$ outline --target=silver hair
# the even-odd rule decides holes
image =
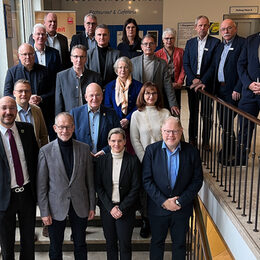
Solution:
[[[71,55],[72,53],[75,49],[79,49],[83,50],[87,55],[87,50],[86,46],[85,46],[81,44],[76,44],[78,45],[74,45],[71,50]]]
[[[118,64],[121,60],[122,61],[125,62],[128,67],[129,73],[129,74],[132,73],[133,69],[132,68],[132,64],[131,60],[127,57],[125,56],[121,56],[123,57],[118,58],[114,64],[113,67],[116,74],[117,74]]]
[[[169,34],[172,35],[175,39],[176,35],[176,30],[172,28],[166,28],[163,32],[162,37],[162,41],[164,39],[166,34]]]
[[[114,128],[110,130],[108,134],[108,141],[110,140],[112,135],[115,134],[121,134],[124,140],[126,140],[126,136],[125,131],[121,128]]]
[[[15,90],[17,85],[21,83],[22,84],[30,85],[28,86],[31,88],[30,82],[28,80],[24,79],[20,79],[16,81],[14,85],[14,90]]]
[[[97,20],[97,18],[93,13],[89,13],[85,15],[84,18],[84,23],[85,23],[87,18],[90,17],[93,19]]]
[[[46,28],[43,24],[39,23],[37,24],[35,24],[33,28],[33,34],[35,34],[37,28],[43,28],[45,31],[46,34]]]
[[[74,126],[74,119],[72,115],[70,113],[66,112],[62,112],[58,114],[57,114],[55,118],[55,125],[57,125],[58,120],[60,116],[64,116],[69,118]]]
[[[183,129],[180,119],[178,117],[170,116],[164,120],[162,124],[162,128],[168,121],[172,120],[176,122],[178,124],[179,128]]]

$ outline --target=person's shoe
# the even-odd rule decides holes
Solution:
[[[48,226],[43,226],[42,233],[43,236],[45,237],[49,237],[48,228]]]
[[[149,222],[147,218],[143,218],[142,221],[142,226],[140,232],[140,236],[143,238],[148,238],[150,235],[150,227]]]
[[[73,237],[71,233],[70,237],[70,241],[73,241]]]
[[[34,235],[34,241],[35,243],[38,239],[38,237],[36,233]]]

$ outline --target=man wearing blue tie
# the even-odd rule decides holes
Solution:
[[[163,140],[147,146],[143,161],[143,184],[148,196],[147,202],[148,206],[148,215],[150,223],[152,236],[150,250],[150,260],[163,260],[165,240],[169,229],[172,241],[172,259],[185,260],[186,233],[188,229],[189,219],[192,213],[193,205],[193,201],[202,185],[203,177],[201,162],[198,150],[191,145],[180,141],[183,130],[179,119],[174,117],[168,117],[163,124],[161,131]]]

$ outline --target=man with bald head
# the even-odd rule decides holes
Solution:
[[[13,96],[14,84],[20,79],[25,79],[29,81],[31,88],[32,94],[29,101],[30,104],[39,105],[42,111],[47,127],[49,126],[48,131],[50,135],[50,122],[54,117],[53,113],[55,88],[55,82],[51,81],[48,71],[47,67],[35,63],[35,50],[30,44],[24,43],[18,49],[19,64],[12,67],[7,71],[5,82],[4,91],[4,95]]]
[[[71,114],[73,115],[75,123],[75,138],[78,140],[88,144],[90,147],[91,152],[94,157],[98,157],[103,154],[108,152],[109,150],[107,139],[108,134],[111,129],[118,127],[120,127],[120,123],[115,111],[113,109],[105,107],[101,105],[103,98],[103,93],[101,88],[97,83],[92,83],[87,86],[85,94],[85,99],[88,104],[75,108],[71,110]]]
[[[54,48],[59,51],[60,58],[62,66],[62,69],[66,69],[70,67],[71,65],[69,57],[68,44],[68,42],[67,37],[59,33],[57,33],[57,16],[55,13],[49,12],[51,13],[46,13],[44,17],[44,25],[46,29],[47,35],[47,40],[45,44],[50,47]],[[29,42],[33,47],[34,43],[34,40],[32,35],[31,34],[29,38]]]
[[[0,99],[0,153],[1,155],[0,168],[0,243],[3,259],[4,260],[14,259],[15,229],[16,231],[16,218],[18,216],[20,233],[20,260],[34,260],[34,234],[36,207],[36,188],[35,181],[37,169],[38,146],[35,137],[32,124],[21,122],[15,122],[17,111],[16,103],[13,98],[6,96]]]
[[[237,35],[237,27],[234,21],[230,19],[226,19],[221,23],[220,30],[223,39],[222,43],[217,47],[212,66],[211,65],[211,70],[214,70],[214,92],[219,98],[228,103],[237,106],[240,99],[242,88],[242,83],[239,77],[237,69],[237,62],[245,42],[244,38]],[[223,114],[223,107],[221,111],[219,108],[219,116],[221,125],[223,129],[222,134],[222,149],[219,153],[219,161],[223,163],[222,158],[225,162],[226,158],[226,154],[229,157],[232,148],[233,155],[235,152],[235,135],[233,129],[231,129],[233,120],[231,113],[225,110]],[[233,133],[233,144],[231,144],[231,137],[227,138],[226,136],[226,132]]]
[[[164,244],[169,228],[172,241],[172,259],[184,260],[186,251],[186,235],[189,225],[189,219],[192,214],[193,206],[193,201],[202,186],[203,179],[202,166],[198,150],[190,144],[181,141],[183,130],[179,119],[175,117],[169,117],[162,124],[161,132],[163,140],[147,146],[143,161],[143,185],[148,195],[147,199],[148,211],[148,215],[150,223],[152,238],[151,237],[150,256],[151,260],[164,260]]]

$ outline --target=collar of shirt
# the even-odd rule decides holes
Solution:
[[[31,111],[31,108],[29,104],[28,103],[28,108],[29,109],[25,110],[20,106],[17,104],[17,108],[18,114],[21,110],[23,113],[27,113]]]
[[[207,38],[208,38],[208,34],[202,39],[201,40],[198,36],[197,38],[198,42],[202,42],[200,43],[206,42]]]
[[[39,52],[41,54],[45,53],[46,47],[46,45],[44,45],[44,50],[43,51],[39,51],[35,46],[34,48],[35,52]]]
[[[231,46],[233,41],[235,37],[235,35],[231,40],[227,42],[226,40],[223,40],[223,44],[229,46]]]
[[[181,144],[180,142],[172,153],[167,146],[163,140],[162,145],[162,149],[166,149],[167,154],[171,155],[176,153],[177,152],[181,150]]]
[[[7,128],[3,126],[0,124],[0,131],[4,137],[5,133],[6,134],[8,129],[11,129],[14,134],[18,134],[18,132],[15,122],[11,128]]]
[[[92,114],[99,113],[100,113],[100,106],[99,109],[97,111],[93,112],[88,104],[88,113],[94,113]]]
[[[73,67],[72,66],[73,70],[73,71],[75,78],[79,79],[84,75],[85,69],[85,65],[83,68],[83,71],[81,75],[79,77],[77,74]]]
[[[57,37],[57,33],[56,32],[54,36],[52,36],[47,33],[47,36],[53,39]]]

